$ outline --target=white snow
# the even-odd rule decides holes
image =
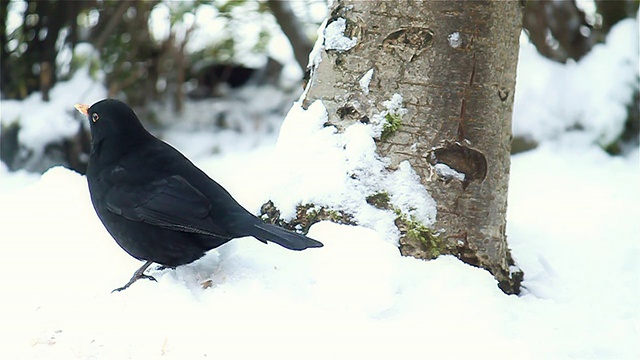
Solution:
[[[148,23],[152,38],[158,42],[162,42],[167,40],[171,34],[171,16],[169,4],[162,2],[154,6],[149,15]],[[213,17],[209,18],[213,20]]]
[[[339,18],[327,25],[324,31],[324,46],[325,50],[347,51],[354,47],[357,43],[357,37],[350,38],[345,36],[344,33],[346,29],[346,20],[343,18]]]
[[[309,55],[309,66],[314,68],[318,66],[322,60],[322,50],[324,49],[325,31],[327,25],[328,19],[325,19],[319,27],[316,33],[317,34],[317,38],[315,42],[312,50]]]
[[[410,165],[408,161],[404,161],[399,164],[398,169],[389,175],[387,179],[385,188],[389,191],[391,198],[391,204],[403,214],[408,216],[408,218],[419,222],[428,227],[432,225],[436,219],[436,203],[420,182],[420,178]]]
[[[463,181],[467,175],[459,172],[454,169],[443,163],[438,163],[434,165],[435,170],[438,176],[446,180],[449,179],[456,179],[459,181]]]
[[[403,107],[402,103],[403,99],[402,94],[394,93],[391,98],[391,99],[383,101],[382,104],[385,108],[384,110],[377,114],[375,114],[371,117],[371,121],[373,125],[372,129],[375,137],[380,137],[387,123],[387,115],[391,115],[396,116],[401,118],[403,116],[407,113],[407,109]]]
[[[123,293],[109,294],[111,289],[124,284],[139,264],[123,252],[107,234],[92,210],[84,177],[63,168],[52,168],[35,183],[0,194],[1,265],[4,276],[0,357],[21,359],[164,358],[284,359],[423,358],[425,346],[435,358],[493,358],[504,351],[526,359],[568,358],[633,359],[640,354],[637,338],[640,256],[637,239],[640,196],[637,159],[610,157],[594,147],[576,149],[550,145],[514,157],[509,202],[509,239],[516,261],[525,272],[524,295],[517,297],[502,294],[490,274],[446,256],[429,262],[403,257],[376,230],[321,222],[312,227],[310,235],[324,242],[325,248],[293,252],[249,238],[236,240],[208,254],[205,258],[176,270],[150,271],[159,283],[140,281]],[[227,172],[224,183],[235,195],[269,179],[239,170],[236,160],[212,159],[204,168],[215,177]],[[203,290],[200,284],[211,279],[211,287]]]
[[[42,176],[0,168],[0,272],[3,276],[0,341],[0,359],[424,359],[426,354],[433,358],[492,359],[507,356],[522,359],[640,359],[640,286],[640,187],[639,149],[619,157],[607,155],[591,140],[609,132],[598,118],[611,107],[611,121],[618,121],[616,108],[624,96],[610,97],[625,74],[618,74],[629,48],[607,44],[608,53],[593,57],[591,66],[614,76],[578,80],[577,75],[555,78],[555,85],[565,89],[582,84],[582,103],[563,90],[547,96],[553,77],[587,65],[541,66],[534,75],[521,74],[525,66],[544,63],[538,55],[523,47],[518,92],[516,107],[538,111],[516,113],[513,126],[541,136],[539,148],[512,157],[507,234],[514,258],[525,274],[522,296],[504,296],[489,273],[447,256],[429,262],[402,257],[394,245],[393,215],[365,203],[365,196],[387,187],[392,204],[427,222],[436,212],[412,213],[412,203],[428,210],[429,195],[416,187],[414,170],[404,162],[396,172],[384,173],[385,161],[372,153],[375,131],[371,125],[355,124],[339,135],[327,122],[326,108],[318,101],[305,110],[296,102],[283,124],[277,146],[260,141],[258,149],[239,145],[240,137],[217,141],[220,146],[243,150],[239,154],[222,151],[212,157],[202,143],[230,136],[228,131],[190,141],[184,132],[165,135],[253,213],[270,197],[285,215],[292,216],[297,201],[333,206],[355,212],[361,227],[322,222],[312,226],[309,235],[325,243],[323,248],[294,252],[250,238],[237,239],[211,252],[195,263],[172,270],[150,270],[159,282],[140,281],[124,292],[111,295],[110,290],[124,284],[140,264],[117,246],[94,214],[84,176],[62,168],[52,168]],[[13,121],[6,114],[62,114],[76,102],[92,103],[91,92],[76,100],[67,94],[83,94],[87,81],[72,80],[73,86],[60,82],[52,92],[54,108],[30,98],[20,103],[2,102],[2,121]],[[565,134],[565,126],[551,126],[544,114],[552,114],[561,122],[569,121],[562,114],[576,116],[585,130]],[[385,112],[403,113],[401,94],[387,102]],[[609,39],[629,37],[627,20],[617,26]],[[50,128],[39,125],[33,125],[35,138],[48,136]]]
[[[60,82],[50,90],[51,101],[47,102],[43,101],[40,92],[36,92],[21,101],[11,100],[2,100],[0,119],[5,126],[19,120],[21,128],[18,137],[19,143],[37,153],[43,150],[45,145],[75,135],[78,131],[80,124],[75,116],[77,112],[72,105],[76,103],[92,103],[106,97],[106,89],[89,75],[89,71],[86,67],[77,71],[70,80]]]
[[[294,75],[297,82],[302,75],[301,71],[293,56],[291,46],[272,15],[268,12],[259,11],[259,2],[238,2],[227,9],[222,16],[216,5],[203,2],[190,11],[185,11],[183,2],[179,1],[164,0],[153,7],[149,16],[149,28],[153,39],[158,42],[165,41],[171,35],[175,37],[175,42],[180,43],[187,38],[186,49],[188,53],[195,53],[218,47],[223,48],[219,56],[219,60],[241,64],[253,68],[258,68],[264,66],[268,56],[277,60],[284,66],[285,81],[292,84]],[[261,48],[266,45],[266,51],[256,51],[256,48]],[[260,44],[265,40],[264,36],[268,37],[266,44]],[[233,40],[230,50],[228,40]]]
[[[372,78],[374,71],[373,67],[365,73],[359,81],[359,84],[362,91],[365,95],[369,95],[369,85]]]
[[[521,35],[514,113],[513,136],[523,136],[539,142],[577,133],[587,142],[597,143],[605,146],[611,143],[623,130],[627,114],[626,106],[633,101],[633,91],[638,88],[639,44],[637,19],[627,19],[618,23],[607,36],[606,43],[596,45],[582,60],[564,65],[541,57],[525,35]]]
[[[24,14],[27,9],[28,4],[24,1],[13,1],[8,4],[7,13],[6,26],[7,24],[6,33],[11,34],[19,28],[23,24],[24,18]],[[17,47],[17,42],[13,41],[9,41],[9,43],[14,43]]]
[[[283,218],[288,219],[295,217],[297,204],[312,204],[346,212],[353,215],[358,224],[378,231],[384,239],[397,245],[399,233],[394,223],[396,217],[395,210],[428,226],[435,221],[436,213],[435,202],[420,184],[419,178],[408,163],[402,163],[397,171],[387,171],[388,160],[380,157],[375,152],[375,138],[384,124],[374,121],[370,124],[355,123],[346,128],[343,133],[338,133],[334,126],[325,126],[327,115],[324,105],[318,100],[311,104],[307,110],[302,109],[300,102],[296,102],[284,120],[277,143],[276,154],[279,161],[272,176],[279,179],[269,193],[269,197],[280,211]],[[403,114],[407,111],[402,106],[402,97],[395,93],[390,100],[382,102],[386,109],[376,117],[383,119],[386,114]],[[394,209],[381,210],[367,203],[367,198],[386,191]]]
[[[403,108],[402,104],[403,98],[400,94],[396,93],[395,92],[390,100],[383,101],[383,104],[389,112],[389,113],[394,114],[398,114],[402,115],[406,114],[407,110]]]
[[[450,46],[454,48],[458,48],[461,44],[462,41],[461,40],[460,33],[458,32],[453,32],[447,36],[447,40],[448,40]]]

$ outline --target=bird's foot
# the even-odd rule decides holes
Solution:
[[[158,282],[155,278],[149,275],[145,275],[144,272],[153,262],[151,261],[147,261],[144,265],[137,270],[129,281],[128,283],[127,283],[123,286],[112,290],[112,294],[114,292],[119,292],[126,289],[139,279],[146,279]]]

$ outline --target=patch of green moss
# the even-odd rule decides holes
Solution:
[[[381,135],[381,140],[386,140],[391,135],[401,128],[402,124],[402,116],[399,114],[387,113],[384,118],[385,118],[385,123],[384,123]]]
[[[434,259],[443,254],[449,254],[452,252],[447,247],[445,243],[426,226],[412,217],[409,218],[398,209],[394,209],[397,216],[395,223],[401,233],[401,247],[404,246],[414,248],[409,253],[410,255],[421,258]]]
[[[300,231],[305,234],[314,223],[321,221],[329,221],[341,224],[345,224],[354,225],[355,223],[353,216],[343,211],[329,209],[311,204],[299,205],[296,209],[296,217],[290,221],[285,221],[280,218],[280,212],[270,200],[261,207],[261,219],[266,222],[273,223],[290,230]]]
[[[409,229],[406,235],[410,240],[418,241],[424,245],[428,249],[427,251],[431,259],[432,258],[436,258],[442,254],[441,248],[442,244],[439,238],[433,235],[429,229],[420,224],[410,229]]]
[[[299,205],[297,209],[298,219],[305,219],[310,225],[318,221],[322,221],[327,220],[338,223],[342,223],[351,222],[352,218],[343,212],[329,209],[323,207],[319,207],[312,204],[308,204],[304,205]]]

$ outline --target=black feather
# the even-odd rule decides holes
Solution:
[[[323,244],[315,240],[301,234],[289,231],[278,226],[266,223],[256,223],[254,226],[254,230],[249,234],[264,242],[271,241],[291,250],[303,250],[307,248],[318,247],[322,247]]]
[[[228,192],[174,148],[151,135],[146,131],[133,111],[125,103],[109,99],[94,104],[87,110],[92,136],[92,147],[87,170],[87,176],[92,202],[98,216],[108,231],[123,249],[136,258],[147,262],[124,288],[128,287],[139,278],[146,278],[143,273],[152,261],[170,267],[187,264],[201,257],[208,251],[238,237],[253,236],[264,242],[270,241],[292,250],[301,250],[312,247],[321,247],[322,243],[304,236],[261,221],[238,204]]]

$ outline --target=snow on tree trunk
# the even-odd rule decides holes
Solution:
[[[511,120],[521,22],[520,2],[513,1],[416,1],[402,2],[380,1],[335,1],[324,31],[324,46],[312,55],[311,76],[303,101],[305,108],[317,100],[322,100],[328,114],[328,122],[341,131],[356,122],[367,123],[381,121],[379,137],[376,141],[378,154],[389,159],[388,169],[392,171],[407,159],[437,204],[437,219],[433,226],[426,227],[405,216],[398,216],[396,223],[401,233],[400,247],[402,254],[427,259],[451,253],[467,263],[489,270],[496,278],[502,291],[518,294],[522,274],[514,265],[507,244],[505,230],[510,158]],[[390,109],[389,104],[401,99],[402,112]]]

